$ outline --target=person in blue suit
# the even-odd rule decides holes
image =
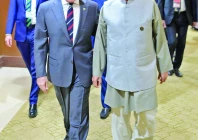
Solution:
[[[102,119],[106,119],[109,115],[111,111],[111,108],[107,105],[104,103],[105,96],[106,94],[107,84],[105,79],[106,75],[106,70],[105,70],[102,76],[102,80],[101,93],[101,103],[103,108],[100,114],[100,118]],[[103,5],[105,1],[106,0],[92,0],[95,1],[97,3],[98,3],[100,10]],[[94,38],[92,38],[93,43],[94,42]]]
[[[107,87],[107,83],[105,79],[106,75],[106,67],[102,76],[101,92],[101,101],[103,108],[100,114],[100,118],[102,119],[106,119],[109,115],[111,111],[111,107],[110,107],[106,104],[104,103]]]
[[[40,4],[48,0],[10,0],[6,27],[6,31],[5,42],[8,47],[12,47],[12,35],[14,27],[16,24],[15,30],[15,34],[14,38],[16,41],[17,46],[22,56],[28,70],[31,76],[32,82],[29,99],[30,106],[29,109],[29,118],[33,118],[37,116],[37,102],[38,98],[39,88],[36,82],[36,75],[34,57],[34,33],[36,21],[36,15]]]

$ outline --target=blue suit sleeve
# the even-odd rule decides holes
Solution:
[[[158,0],[157,2],[160,12],[162,19],[163,21],[164,19],[164,4],[165,0]]]
[[[9,8],[8,13],[7,21],[6,28],[6,34],[12,34],[14,26],[15,23],[18,10],[18,8],[17,1],[15,0],[10,0]]]

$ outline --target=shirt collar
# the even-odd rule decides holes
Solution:
[[[62,1],[62,5],[68,5],[69,3],[65,0],[60,0]],[[75,0],[74,3],[78,5],[79,5],[79,0]]]

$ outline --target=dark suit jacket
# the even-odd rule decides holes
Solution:
[[[24,42],[26,38],[26,34],[27,30],[26,25],[26,11],[25,7],[26,3],[26,0],[10,0],[10,2],[9,6],[7,22],[6,27],[6,34],[12,34],[15,23],[16,23],[15,38],[15,40],[22,42]],[[40,4],[48,0],[37,0],[37,4],[36,11],[36,13],[38,9]]]
[[[78,29],[76,37],[73,44],[70,40],[66,25],[63,9],[62,5],[61,0],[51,0],[40,5],[40,7],[37,16],[37,22],[35,30],[35,54],[34,52],[35,57],[36,71],[37,78],[40,77],[46,76],[46,70],[45,70],[47,55],[49,55],[48,60],[48,79],[55,85],[61,87],[66,87],[70,86],[72,80],[72,76],[74,71],[74,64],[80,80],[84,87],[89,87],[92,83],[91,78],[92,80],[92,57],[93,55],[91,39],[91,35],[94,35],[96,31],[98,21],[99,11],[98,4],[90,0],[84,1],[80,1],[80,16]],[[48,37],[50,38],[49,47],[48,46]]]
[[[193,21],[194,21],[198,22],[198,0],[192,0],[193,12]]]
[[[158,6],[163,20],[165,20],[167,25],[171,23],[173,19],[174,15],[173,0],[158,0]],[[186,12],[188,20],[189,25],[192,25],[193,20],[191,19],[193,19],[192,8],[192,0],[185,0],[186,8]]]

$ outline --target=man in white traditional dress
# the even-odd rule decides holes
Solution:
[[[173,68],[164,31],[160,14],[158,7],[154,0],[107,0],[101,10],[94,48],[93,69],[93,76],[92,80],[95,87],[99,87],[101,83],[101,77],[106,64],[107,66],[107,73],[106,77],[107,83],[107,91],[105,101],[105,103],[112,108],[112,134],[114,140],[153,140],[155,129],[155,124],[157,108],[157,97],[156,93],[157,73],[157,68],[159,73],[158,78],[161,83],[165,82],[168,75],[168,71]],[[135,120],[135,126],[132,135],[132,130],[130,124],[131,111],[134,111]]]

